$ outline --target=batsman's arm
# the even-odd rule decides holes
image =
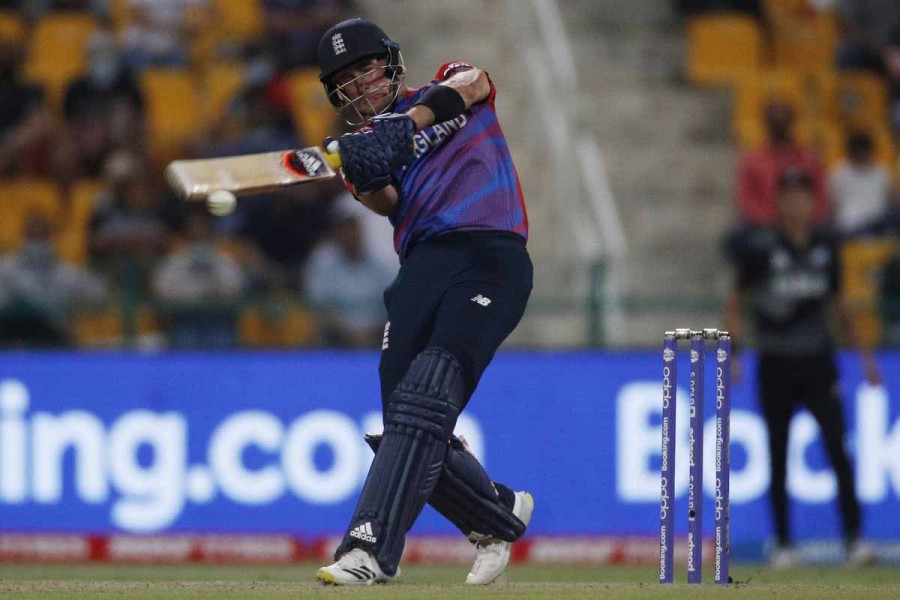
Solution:
[[[406,114],[412,118],[416,125],[417,129],[425,128],[435,123],[453,119],[473,105],[488,99],[491,94],[492,87],[487,73],[476,67],[459,71],[437,85],[428,90],[422,97]]]
[[[396,189],[392,184],[379,190],[367,195],[356,195],[357,199],[370,210],[382,216],[389,216],[395,209],[399,200],[399,196]]]

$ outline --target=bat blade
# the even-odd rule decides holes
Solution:
[[[187,200],[203,200],[213,190],[227,190],[239,195],[244,195],[275,190],[288,186],[325,180],[334,177],[340,164],[339,154],[328,154],[316,146],[297,150],[288,150],[209,159],[176,160],[168,165],[165,172],[168,183],[179,196]]]

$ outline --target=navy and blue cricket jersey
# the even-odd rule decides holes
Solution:
[[[499,123],[494,104],[496,89],[491,81],[491,93],[485,101],[475,104],[454,120],[435,124],[415,133],[416,160],[394,176],[400,199],[397,208],[390,217],[394,230],[394,246],[402,262],[413,245],[423,240],[452,231],[496,230],[513,232],[527,239],[528,221],[518,177],[506,140]],[[442,66],[429,84],[411,91],[397,102],[393,112],[402,113],[411,108],[425,91],[459,70],[473,68],[470,63],[452,62]]]

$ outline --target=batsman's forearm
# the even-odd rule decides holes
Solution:
[[[391,185],[370,194],[361,196],[357,195],[357,199],[370,210],[382,216],[390,216],[396,208],[399,198],[396,188]]]

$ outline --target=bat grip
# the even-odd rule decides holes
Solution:
[[[338,141],[334,139],[326,140],[326,150],[323,154],[325,159],[331,167],[336,169],[341,167],[342,163],[339,151],[339,146]]]

